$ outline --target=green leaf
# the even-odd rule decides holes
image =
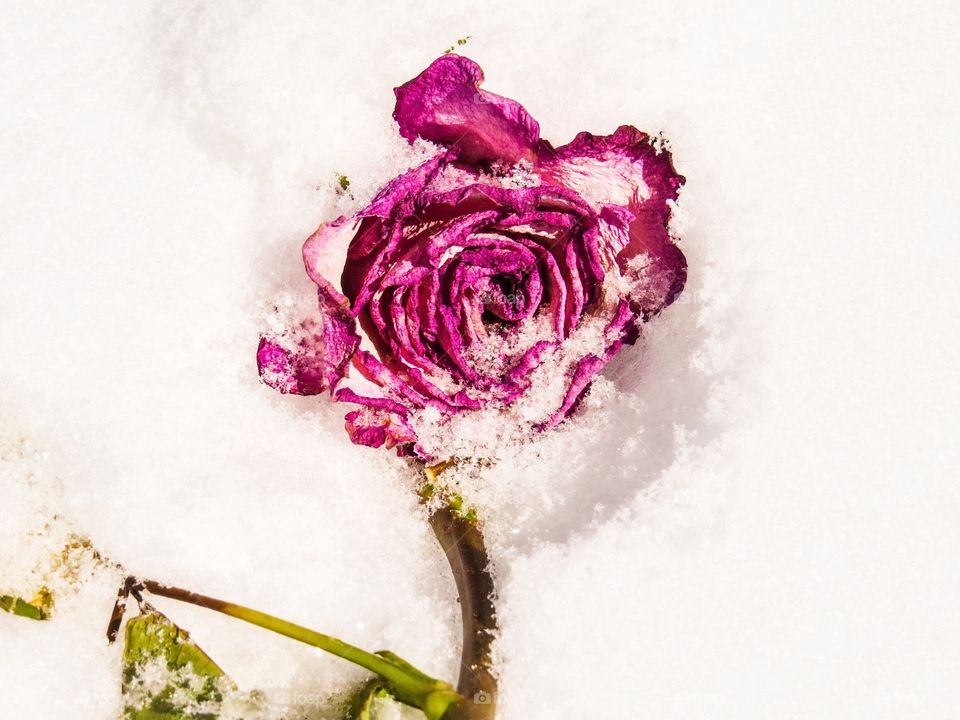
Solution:
[[[346,699],[345,706],[342,716],[342,720],[372,720],[372,708],[374,699],[380,697],[392,697],[381,678],[373,678],[358,689]]]
[[[49,612],[52,606],[52,598],[49,592],[44,588],[36,594],[32,601],[28,602],[19,597],[8,595],[0,595],[0,609],[18,616],[36,620],[45,620],[49,618]]]
[[[225,693],[237,689],[234,684],[205,652],[191,640],[188,633],[177,626],[162,614],[153,609],[129,620],[126,625],[123,655],[124,666],[122,688],[125,700],[125,717],[129,720],[216,720]]]

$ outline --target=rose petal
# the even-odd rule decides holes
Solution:
[[[336,263],[338,254],[342,257],[354,233],[356,223],[342,219],[322,226],[304,243],[303,254],[306,270],[317,286],[319,314],[316,319],[305,320],[297,326],[262,338],[257,352],[258,368],[263,382],[281,392],[306,395],[317,394],[332,387],[347,374],[349,363],[360,342],[355,320],[351,314],[348,300],[328,278],[332,275],[329,264]]]
[[[261,380],[269,386],[283,393],[289,393],[298,394],[299,384],[293,365],[292,353],[277,343],[262,336],[257,351],[257,357],[258,369]]]
[[[416,436],[403,418],[393,413],[376,408],[367,408],[349,412],[345,417],[345,427],[352,441],[356,444],[364,445],[376,448],[383,446],[390,448],[416,443]]]
[[[577,192],[599,212],[605,221],[614,220],[610,206],[622,206],[633,213],[626,238],[614,232],[618,243],[623,243],[616,256],[622,273],[636,275],[642,269],[643,276],[636,285],[643,288],[636,299],[645,316],[653,315],[671,303],[682,290],[686,279],[686,259],[671,238],[667,229],[671,212],[670,202],[675,200],[685,179],[674,170],[670,153],[656,148],[648,135],[630,126],[621,126],[613,135],[597,136],[583,132],[567,145],[556,149],[541,141],[536,168],[545,182],[556,183]]]
[[[620,205],[636,211],[645,202],[658,207],[666,218],[670,215],[665,201],[675,200],[685,179],[674,170],[670,152],[656,149],[649,135],[631,126],[621,126],[612,135],[600,136],[581,131],[569,144],[555,149],[546,141],[540,141],[535,170],[547,181],[573,190],[599,210],[604,205]]]
[[[353,403],[395,414],[402,418],[406,418],[408,414],[407,408],[401,404],[388,398],[376,397],[368,397],[360,395],[350,388],[342,388],[337,390],[335,397],[337,401]]]
[[[359,217],[373,217],[388,218],[396,214],[395,209],[405,201],[411,202],[415,198],[426,188],[433,183],[451,161],[452,157],[446,153],[441,153],[413,168],[390,181],[375,197],[367,207],[359,213]],[[411,213],[412,209],[408,207],[405,214]]]
[[[455,150],[460,160],[467,163],[500,161],[513,164],[523,159],[533,160],[539,135],[539,125],[518,102],[480,89],[479,85],[484,79],[482,70],[474,61],[452,53],[440,57],[414,79],[395,89],[396,105],[393,115],[399,125],[401,135],[411,143],[418,137]]]
[[[262,381],[280,392],[303,395],[319,394],[332,387],[347,374],[349,362],[359,343],[353,319],[339,306],[329,307],[321,303],[320,321],[308,320],[285,332],[261,338],[257,353],[258,370]]]
[[[560,407],[550,415],[546,421],[539,426],[540,430],[556,426],[572,413],[586,394],[593,380],[625,344],[633,345],[639,337],[639,325],[635,314],[626,300],[620,300],[610,321],[604,329],[604,335],[608,343],[602,355],[587,355],[580,359],[574,369],[563,401]]]

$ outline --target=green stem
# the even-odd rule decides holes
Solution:
[[[447,683],[431,678],[391,653],[373,654],[335,638],[250,608],[149,580],[141,580],[140,585],[153,594],[207,608],[245,621],[326,651],[373,672],[386,680],[399,700],[419,708],[432,720],[443,717],[449,707],[463,700]]]

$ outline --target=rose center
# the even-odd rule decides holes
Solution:
[[[515,322],[530,316],[536,309],[541,299],[541,283],[531,279],[531,273],[536,274],[536,268],[529,271],[521,271],[494,274],[489,277],[480,292],[480,299],[482,306],[482,318],[485,323],[504,321]]]

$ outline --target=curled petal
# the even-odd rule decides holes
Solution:
[[[641,291],[636,299],[645,316],[653,315],[671,303],[683,289],[686,278],[686,260],[668,233],[672,201],[676,200],[684,178],[674,170],[670,153],[655,146],[648,135],[630,126],[622,126],[612,135],[600,137],[583,131],[570,143],[554,150],[547,142],[540,142],[537,169],[546,181],[558,184],[575,191],[591,204],[608,221],[614,221],[613,205],[625,208],[632,214],[627,233],[614,232],[616,257],[622,273],[634,278]],[[611,228],[620,223],[611,222]]]
[[[337,276],[332,269],[336,267],[338,250],[345,254],[345,249],[354,234],[355,222],[341,219],[322,226],[304,243],[303,256],[307,273],[317,286],[319,313],[318,318],[303,321],[298,326],[261,338],[257,356],[259,372],[264,383],[284,393],[307,395],[318,394],[332,387],[347,374],[348,365],[360,342],[355,320],[350,313],[348,300],[328,278]]]
[[[322,388],[313,392],[300,392],[300,383],[297,372],[294,368],[294,353],[286,349],[276,342],[262,336],[257,351],[257,361],[259,374],[262,381],[269,386],[283,393],[302,394],[314,394],[322,392]],[[311,384],[310,379],[306,379],[305,384]]]
[[[598,209],[604,205],[621,205],[636,211],[643,205],[658,209],[665,220],[669,218],[668,200],[675,200],[685,179],[674,169],[669,151],[657,148],[648,134],[629,126],[621,126],[612,135],[600,136],[581,131],[569,144],[555,149],[546,141],[540,142],[536,170],[549,181],[574,191]]]
[[[603,356],[589,355],[582,358],[577,364],[570,379],[564,399],[560,407],[552,413],[549,417],[538,429],[542,430],[555,426],[564,420],[576,407],[588,390],[591,382],[607,363],[614,353],[619,349],[619,344]]]
[[[388,448],[398,447],[399,455],[410,454],[404,450],[413,445],[417,440],[416,435],[407,422],[407,409],[402,405],[386,398],[374,398],[361,396],[349,388],[344,388],[337,391],[336,400],[362,405],[361,409],[349,412],[345,417],[345,427],[353,443],[374,447],[386,446]]]
[[[352,441],[356,444],[378,448],[384,446],[391,448],[408,446],[416,441],[416,437],[404,419],[393,413],[375,408],[365,408],[347,413],[345,417],[345,427]]]
[[[552,413],[545,422],[538,426],[540,430],[556,426],[571,414],[586,394],[593,380],[619,351],[625,345],[633,345],[639,337],[639,328],[635,314],[626,300],[621,300],[610,321],[603,331],[607,344],[603,353],[598,355],[587,355],[581,358],[574,368],[563,400],[559,408]]]
[[[655,315],[676,300],[683,290],[687,276],[687,261],[682,251],[675,245],[666,243],[656,246],[650,245],[650,238],[654,233],[646,233],[647,228],[631,226],[631,238],[636,238],[646,244],[647,250],[639,254],[627,262],[624,273],[631,286],[630,297],[640,309],[645,319]]]
[[[315,395],[331,388],[347,373],[348,365],[359,343],[353,319],[339,307],[326,307],[321,303],[321,321],[308,320],[293,329],[261,339],[257,353],[258,369],[262,382],[284,394]]]
[[[339,281],[342,270],[342,265],[348,250],[361,237],[365,237],[365,230],[376,230],[365,227],[360,218],[348,218],[341,217],[334,221],[321,225],[304,243],[302,253],[305,268],[309,277],[318,286],[321,304],[330,304],[348,310],[350,306],[349,302],[342,292]]]
[[[397,100],[394,115],[403,137],[412,142],[418,137],[455,150],[460,160],[467,163],[502,161],[511,164],[524,160],[532,160],[539,137],[539,125],[518,102],[480,89],[484,74],[478,64],[464,57],[452,53],[441,56],[419,75],[395,90]]]
[[[371,202],[358,216],[363,217],[373,217],[388,218],[395,214],[398,207],[402,205],[404,201],[411,201],[430,184],[434,182],[447,166],[451,159],[447,154],[441,153],[391,180],[375,197]]]
[[[378,397],[365,397],[360,395],[350,388],[341,388],[336,392],[335,399],[339,401],[352,403],[394,414],[402,418],[406,418],[408,413],[407,408],[403,405],[388,398]]]

